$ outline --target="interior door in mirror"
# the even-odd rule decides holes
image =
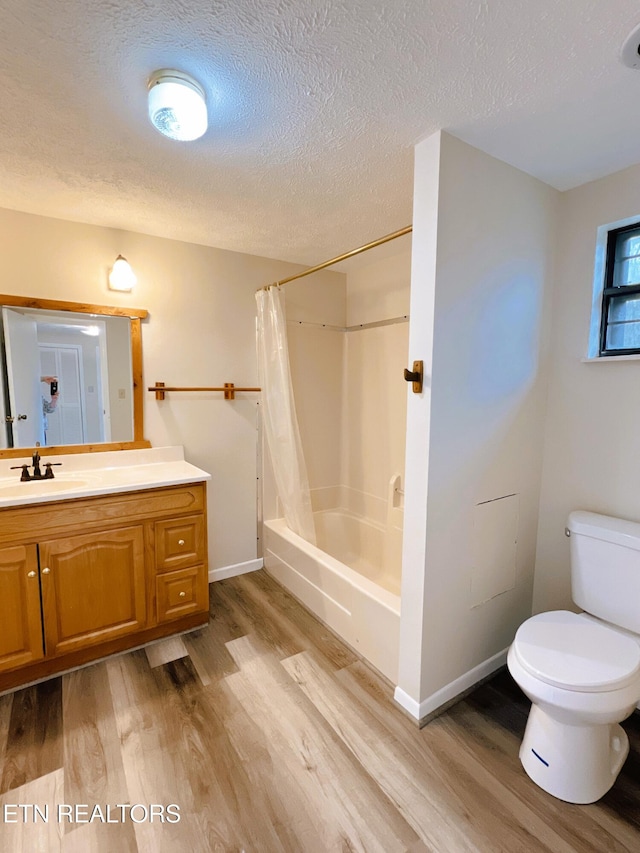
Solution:
[[[43,405],[40,393],[40,360],[37,335],[36,322],[34,318],[5,307],[2,310],[5,335],[5,347],[7,363],[7,390],[9,401],[8,421],[13,437],[13,446],[32,447],[39,443],[44,444],[43,425]]]

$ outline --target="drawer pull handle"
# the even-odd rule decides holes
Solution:
[[[186,597],[186,593],[185,591],[181,591],[179,594],[179,597],[183,598]]]
[[[28,578],[35,578],[37,575],[36,571],[32,571],[29,571],[27,575]]]
[[[46,567],[42,570],[42,574],[47,575],[49,574],[51,570],[47,567]]]
[[[184,546],[185,544],[185,540],[183,539],[178,540],[178,546]]]

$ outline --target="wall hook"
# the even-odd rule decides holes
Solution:
[[[404,370],[404,379],[408,382],[412,382],[412,388],[413,392],[418,394],[422,392],[423,382],[423,360],[417,360],[413,362],[413,370],[411,371],[406,368]]]

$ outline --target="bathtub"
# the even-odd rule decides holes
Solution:
[[[284,519],[264,521],[264,561],[266,570],[318,617],[392,682],[397,684],[398,650],[400,619],[400,549],[394,545],[394,532],[371,520],[342,509],[332,509],[314,513],[318,546],[311,545],[289,529]]]

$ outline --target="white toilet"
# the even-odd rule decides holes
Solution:
[[[565,801],[584,804],[596,801],[612,787],[629,751],[628,737],[619,723],[631,714],[640,701],[640,524],[587,512],[572,512],[566,533],[570,538],[572,593],[574,602],[586,612],[578,614],[567,611],[554,611],[533,616],[520,626],[508,654],[508,670],[532,703],[520,754],[522,765],[532,780],[549,793]]]

